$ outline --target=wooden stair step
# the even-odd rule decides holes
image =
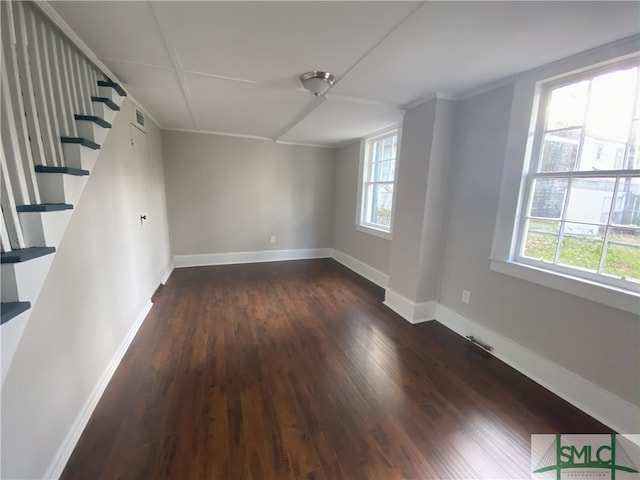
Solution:
[[[97,144],[87,139],[79,137],[61,137],[62,143],[73,144],[79,144],[94,150],[100,149],[100,145]]]
[[[73,209],[73,205],[62,203],[46,203],[42,204],[22,205],[16,207],[18,212],[40,212],[57,211],[68,210]]]
[[[0,304],[0,318],[1,316],[0,324],[3,324],[27,310],[31,308],[31,302],[4,302]]]
[[[127,96],[127,92],[118,84],[110,81],[102,80],[97,81],[98,85],[99,86],[106,87],[110,87],[114,89],[120,96]]]
[[[9,252],[4,252],[0,253],[0,264],[18,263],[23,262],[47,255],[51,254],[55,252],[55,247],[27,247],[29,248],[15,249]]]
[[[45,166],[41,165],[36,165],[34,170],[38,173],[59,173],[68,174],[76,176],[85,176],[91,173],[87,170],[70,167]]]
[[[111,124],[105,120],[97,116],[93,115],[83,115],[75,114],[74,116],[75,120],[82,121],[89,121],[95,123],[100,126],[104,128],[112,128]]]
[[[105,97],[101,97],[93,96],[91,98],[93,102],[99,102],[103,103],[108,106],[111,110],[118,111],[120,110],[120,107],[114,103],[114,102],[109,99]]]

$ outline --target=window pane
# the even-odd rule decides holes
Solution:
[[[640,169],[640,120],[635,120],[632,125],[632,130],[628,153],[627,158],[626,168],[631,169]]]
[[[554,261],[558,239],[559,221],[548,221],[532,219],[528,221],[526,241],[524,247],[524,256],[535,259],[544,260],[551,262]]]
[[[396,151],[397,135],[392,136],[381,139],[374,142],[374,154],[373,161],[389,160],[395,158]]]
[[[544,135],[541,152],[542,152],[539,170],[541,172],[573,171],[576,164],[578,149],[581,133],[581,128],[565,131],[548,133]]]
[[[640,246],[640,230],[626,227],[610,227],[609,236],[609,242],[622,243],[632,245]]]
[[[559,263],[566,265],[585,269],[593,271],[597,271],[602,253],[604,235],[599,228],[591,225],[572,223],[567,223],[564,230],[565,234],[562,241],[559,259]]]
[[[585,138],[579,165],[576,170],[582,171],[605,170],[624,169],[624,159],[626,144],[624,143],[601,140],[590,135],[586,135]]]
[[[611,223],[619,225],[635,226],[636,227],[640,226],[640,178],[634,177],[620,177],[619,182],[618,189],[613,208],[613,213]]]
[[[638,280],[640,279],[640,229],[624,227],[611,227],[609,233],[609,244],[607,250],[603,271],[605,273],[619,277],[632,278]]]
[[[589,81],[583,81],[577,83],[558,88],[552,91],[549,103],[547,119],[546,130],[550,130],[562,128],[579,126],[583,125],[585,112],[587,104]]]
[[[531,206],[530,216],[545,218],[552,218],[559,219],[561,216],[568,184],[568,179],[537,179],[534,181],[533,194],[533,200]]]
[[[640,248],[613,244],[609,244],[608,246],[603,269],[603,273],[609,274],[614,276],[634,279],[639,281],[640,277]]]
[[[368,218],[370,223],[389,227],[391,223],[391,212],[393,196],[393,184],[376,184],[371,186],[372,190],[371,207]]]
[[[395,153],[396,147],[395,142],[396,136],[392,136],[394,137],[389,137],[381,141],[382,147],[382,154],[381,158],[384,160],[388,160],[394,158],[395,158]]]
[[[373,181],[393,181],[394,177],[395,167],[395,159],[391,159],[374,163],[374,172]]]
[[[611,206],[615,184],[615,178],[574,178],[572,182],[566,216],[566,220],[575,222],[594,223],[607,223]]]
[[[528,230],[531,231],[552,233],[558,234],[559,230],[559,223],[561,222],[555,221],[544,220],[534,219],[530,219],[528,225]]]
[[[612,140],[626,143],[629,134],[630,124],[633,113],[637,74],[637,68],[608,73],[594,78],[592,82],[587,117],[587,134],[601,140]]]

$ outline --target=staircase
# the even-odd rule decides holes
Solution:
[[[113,82],[52,24],[34,3],[26,2],[0,2],[2,46],[0,119],[1,133],[1,253],[1,316],[0,327],[1,349],[1,378],[3,382],[55,255],[56,248],[61,240],[93,167],[99,157],[100,149],[127,93],[121,86]]]

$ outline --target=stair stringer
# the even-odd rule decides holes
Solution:
[[[40,290],[46,280],[56,252],[23,263],[1,264],[3,283],[8,279],[15,278],[15,297],[10,301],[25,301],[31,303],[31,307],[0,326],[0,388],[3,384],[39,296]],[[95,150],[78,144],[67,144],[68,148],[64,149],[65,161],[71,168],[80,168],[91,172],[101,157],[102,149]],[[76,208],[66,211],[57,221],[50,222],[50,218],[40,220],[43,229],[47,229],[46,222],[54,224],[48,227],[56,233],[53,235],[55,244],[46,246],[57,247],[63,236]],[[76,207],[80,202],[88,180],[77,182],[62,203],[72,203]],[[112,129],[103,129],[108,131],[101,136],[102,143],[107,142]],[[21,218],[23,225],[31,223],[38,225],[38,219],[31,219],[23,223]],[[120,112],[115,110],[110,118],[113,122]],[[41,212],[40,215],[55,214],[60,212]],[[124,96],[114,100],[121,104],[124,100]],[[7,300],[3,290],[3,301]],[[20,215],[35,215],[30,213]]]

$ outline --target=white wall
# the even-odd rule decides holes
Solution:
[[[331,246],[332,230],[334,149],[276,144],[270,141],[215,135],[165,131],[163,137],[168,211],[173,255],[188,255],[292,249],[327,248]],[[277,244],[269,243],[272,235],[276,236]]]
[[[378,270],[384,274],[388,274],[390,249],[391,241],[360,231],[356,229],[360,154],[360,142],[354,142],[337,150],[335,164],[334,193],[335,201],[333,215],[333,248],[338,250]]]
[[[136,118],[133,105],[126,100],[99,157],[56,254],[53,263],[2,388],[2,425],[1,478],[43,478],[79,413],[169,266],[170,257],[159,129],[147,118],[147,127],[151,156],[148,166],[136,164],[130,138],[130,122]],[[146,212],[148,219],[142,227],[138,216]]]
[[[454,173],[449,199],[448,224],[439,302],[471,320],[491,329],[624,399],[638,406],[638,316],[597,303],[495,272],[489,269],[489,259],[499,197],[513,91],[512,84],[458,103]],[[461,302],[462,288],[471,291],[471,301],[468,305]]]

